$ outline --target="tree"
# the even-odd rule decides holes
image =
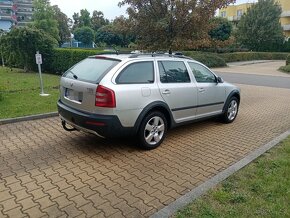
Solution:
[[[182,0],[157,0],[153,1],[149,0],[123,0],[119,5],[129,4],[129,8],[127,10],[129,17],[132,21],[134,31],[138,37],[138,42],[144,47],[154,49],[169,49],[170,53],[174,49],[188,48],[194,44],[194,40],[198,40],[207,37],[209,29],[209,19],[213,17],[217,9],[225,6],[236,1],[234,0],[218,0],[212,1]]]
[[[4,55],[3,57],[4,53],[3,48],[1,45],[1,39],[5,34],[6,32],[2,29],[0,29],[0,53],[1,57],[0,62],[3,68],[5,66]]]
[[[109,24],[110,23],[109,20],[104,18],[104,16],[103,12],[95,10],[94,12],[93,10],[93,14],[92,16],[91,21],[92,29],[93,27],[94,31],[96,31],[101,27]]]
[[[128,19],[123,16],[119,16],[114,19],[112,23],[114,33],[119,35],[120,38],[121,36],[121,46],[123,47],[127,46],[131,43],[135,42],[136,36],[132,30],[131,27],[132,26],[129,19]]]
[[[35,54],[38,50],[43,56],[44,68],[50,65],[48,59],[52,56],[53,48],[57,45],[55,40],[49,35],[40,30],[34,28],[28,27],[22,27],[20,28],[14,28],[8,33],[2,37],[1,36],[0,49],[3,51],[6,62],[11,66],[23,67],[25,71],[31,70],[36,68],[35,59]]]
[[[212,25],[212,27],[210,31],[209,32],[209,36],[214,40],[224,41],[229,39],[231,35],[232,31],[232,25],[227,19],[219,17],[215,17],[210,20],[210,22]]]
[[[59,42],[60,40],[59,34],[58,23],[56,19],[55,20],[54,12],[50,4],[50,0],[34,0],[33,3],[34,10],[33,17],[33,26],[37,28],[38,29],[42,30],[46,33],[53,37],[53,38]]]
[[[238,24],[238,28],[236,36],[238,41],[243,45],[252,50],[259,51],[266,51],[279,50],[279,47],[282,46],[284,40],[283,31],[280,22],[280,16],[282,12],[280,5],[273,0],[261,0],[248,9],[247,14],[243,16]]]
[[[115,33],[113,25],[108,25],[100,28],[99,29],[96,33],[96,43],[104,43],[108,45],[109,46],[115,46],[122,45],[122,40],[120,35]]]
[[[82,9],[80,12],[79,23],[79,27],[83,27],[83,26],[87,27],[91,27],[91,23],[90,12],[85,9]]]
[[[72,29],[74,30],[79,27],[80,20],[79,13],[74,13],[72,17],[73,19],[73,24]]]
[[[86,26],[87,27],[92,27],[90,13],[88,10],[84,9],[80,10],[80,13],[74,13],[72,17],[73,17],[73,28],[71,29],[76,30],[78,28]]]
[[[74,33],[74,38],[79,41],[83,43],[83,44],[87,46],[88,45],[89,45],[94,42],[95,35],[93,29],[89,28],[91,27],[84,26],[84,27],[77,28]]]
[[[59,43],[60,46],[65,42],[69,40],[71,35],[69,28],[69,23],[70,21],[66,14],[65,14],[61,11],[57,5],[53,5],[52,8],[54,13],[54,17],[57,21],[58,22],[59,38],[60,38]]]

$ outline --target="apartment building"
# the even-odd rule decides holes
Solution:
[[[219,12],[219,16],[222,17],[226,18],[230,21],[237,22],[240,20],[242,15],[245,14],[248,9],[249,8],[251,7],[253,3],[243,3],[245,4],[235,5],[231,5],[225,8],[220,9]]]
[[[250,7],[255,3],[244,3],[246,4],[235,5],[231,5],[225,8],[219,10],[219,16],[222,17],[226,18],[230,21],[237,23],[240,19],[242,15],[246,13],[249,7]],[[275,0],[281,5],[282,11],[281,18],[280,20],[282,27],[284,31],[285,36],[288,38],[290,37],[290,0]]]
[[[9,31],[10,28],[14,26],[24,26],[29,23],[32,22],[33,8],[32,0],[0,0],[0,29],[1,29],[5,31]]]
[[[290,0],[276,0],[281,4],[282,10],[282,12],[280,21],[286,37],[290,38]]]

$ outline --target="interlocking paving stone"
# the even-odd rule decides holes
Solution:
[[[290,90],[275,88],[240,85],[242,89],[242,100],[239,115],[234,123],[228,125],[222,124],[215,120],[210,120],[181,127],[169,131],[167,137],[161,147],[152,151],[144,151],[139,149],[128,139],[106,140],[80,132],[69,133],[63,130],[58,117],[0,125],[0,217],[107,217],[148,217],[181,196],[241,159],[251,151],[268,142],[290,128]]]

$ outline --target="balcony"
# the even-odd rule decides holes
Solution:
[[[283,11],[281,15],[282,19],[284,17],[290,17],[290,11]]]
[[[32,22],[30,21],[20,21],[22,22],[18,22],[17,25],[17,26],[22,27],[26,26],[28,24]]]
[[[282,25],[283,30],[286,31],[290,31],[290,24],[286,24],[288,25]]]
[[[18,10],[16,13],[20,15],[32,15],[33,13],[33,11],[31,10]]]
[[[33,4],[32,5],[32,1],[28,1],[20,0],[22,1],[19,0],[14,2],[16,3],[14,4],[16,4],[20,7],[24,7],[31,8]]]
[[[8,15],[4,15],[6,16],[0,16],[0,20],[9,21],[13,23],[17,22],[16,21],[16,18],[14,16]]]
[[[4,3],[5,2],[0,2],[0,9],[12,9],[13,6],[12,2],[8,4]]]
[[[231,16],[227,17],[228,21],[239,21],[241,18],[241,16]]]
[[[12,13],[10,12],[11,13],[3,12],[0,11],[0,17],[7,16],[12,16]]]

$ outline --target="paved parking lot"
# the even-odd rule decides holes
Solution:
[[[185,126],[170,131],[162,146],[152,151],[143,151],[138,149],[128,140],[105,140],[83,133],[69,133],[63,130],[58,118],[52,118],[4,125],[0,126],[0,217],[90,217],[147,217],[172,202],[179,197],[239,160],[252,150],[266,143],[290,128],[290,90],[277,88],[240,85],[242,89],[242,102],[238,118],[233,124],[227,125],[212,120]]]

